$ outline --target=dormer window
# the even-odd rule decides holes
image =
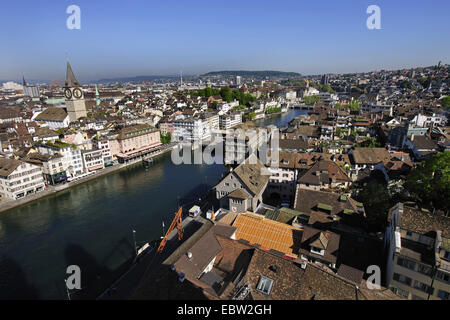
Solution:
[[[323,257],[325,250],[323,249],[316,248],[311,246],[310,249],[311,253],[317,254],[320,255],[322,255]]]
[[[445,251],[444,254],[443,258],[444,256],[444,260],[445,259],[449,261],[450,261],[450,251]]]
[[[257,290],[265,294],[269,295],[273,284],[273,280],[264,276],[261,276],[257,286]]]

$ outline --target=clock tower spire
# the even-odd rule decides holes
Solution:
[[[70,122],[74,122],[83,117],[87,117],[84,95],[81,86],[75,77],[70,64],[67,60],[67,65],[66,78],[64,87],[64,91],[67,111],[68,113]]]

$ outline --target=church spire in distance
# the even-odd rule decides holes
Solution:
[[[100,96],[98,91],[97,84],[95,84],[95,92],[96,102],[96,106],[99,106],[101,102],[100,100]]]
[[[65,87],[72,87],[81,86],[75,77],[70,64],[68,60],[67,63],[67,70],[66,74]]]

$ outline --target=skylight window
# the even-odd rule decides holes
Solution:
[[[269,294],[271,290],[273,284],[273,280],[264,276],[261,276],[259,282],[257,286],[257,290],[265,294]]]

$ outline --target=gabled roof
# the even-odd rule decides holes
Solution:
[[[426,136],[422,135],[415,135],[411,137],[411,141],[418,150],[433,150],[437,149],[437,144],[432,140]]]
[[[187,240],[170,256],[166,259],[165,264],[173,264],[178,271],[185,273],[187,278],[196,279],[200,276],[207,266],[216,256],[222,249],[220,244],[217,239],[216,235],[221,235],[225,237],[230,237],[235,230],[233,227],[222,225],[214,225],[208,222],[203,225],[193,236]],[[190,253],[191,257],[188,257],[188,253]]]
[[[120,130],[117,139],[121,140],[131,138],[145,134],[154,132],[158,131],[155,127],[145,124],[139,124],[135,125],[132,125],[124,128]]]
[[[283,253],[295,257],[297,257],[298,250],[302,233],[302,229],[268,219],[261,215],[249,212],[238,215],[232,226],[237,228],[236,235],[236,239],[242,239],[268,249],[273,249]]]
[[[347,175],[344,170],[340,168],[337,164],[332,161],[325,161],[323,160],[318,162],[302,176],[298,180],[299,183],[306,184],[320,185],[321,183],[328,184],[334,182],[333,179],[338,183],[341,182],[351,182],[351,179]]]
[[[448,217],[435,213],[426,212],[415,208],[403,205],[403,211],[400,216],[400,220],[398,224],[400,228],[405,230],[428,236],[434,238],[437,230],[442,230],[442,236],[446,238],[450,238],[450,217]],[[397,206],[402,204],[398,204],[390,209],[388,217],[389,221],[392,216],[392,212]]]
[[[298,188],[296,198],[295,209],[299,211],[307,213],[307,214],[318,211],[317,209],[324,208],[330,209],[328,215],[336,215],[342,213],[346,209],[353,210],[354,212],[358,212],[357,202],[351,198],[347,198],[344,202],[341,198],[339,194],[331,192],[327,192],[310,190],[306,189]],[[323,205],[329,206],[325,208]]]
[[[310,145],[308,142],[302,139],[280,139],[279,142],[279,148],[282,149],[297,149],[295,150],[302,149],[306,149],[311,146]]]
[[[7,177],[18,167],[21,165],[21,162],[18,160],[6,158],[0,158],[0,177],[6,178]]]
[[[11,106],[3,107],[4,106],[0,107],[0,119],[9,119],[16,118],[20,117],[20,107],[16,106]]]
[[[59,121],[61,122],[65,120],[68,116],[67,112],[62,108],[51,107],[46,109],[38,115],[35,119],[37,121]]]
[[[384,148],[362,148],[358,147],[353,150],[353,158],[355,163],[358,164],[377,164],[381,162],[385,162],[390,160],[390,155],[388,151]]]
[[[317,257],[325,261],[332,263],[336,263],[339,247],[340,241],[340,237],[339,235],[329,231],[325,232],[314,228],[309,227],[305,227],[302,235],[300,251],[303,254],[309,256]],[[320,249],[324,250],[324,255],[318,255],[310,252],[310,246]]]
[[[232,173],[239,177],[239,178],[251,192],[255,195],[259,194],[266,186],[269,180],[270,176],[268,175],[262,175],[262,170],[266,170],[266,168],[259,158],[253,155],[252,155],[237,167]]]
[[[250,198],[251,197],[250,194],[244,189],[240,188],[235,190],[229,194],[228,195],[229,198],[246,199]]]
[[[310,245],[316,248],[322,249],[326,249],[328,245],[329,237],[329,233],[324,232],[320,232],[314,241],[311,242]]]

